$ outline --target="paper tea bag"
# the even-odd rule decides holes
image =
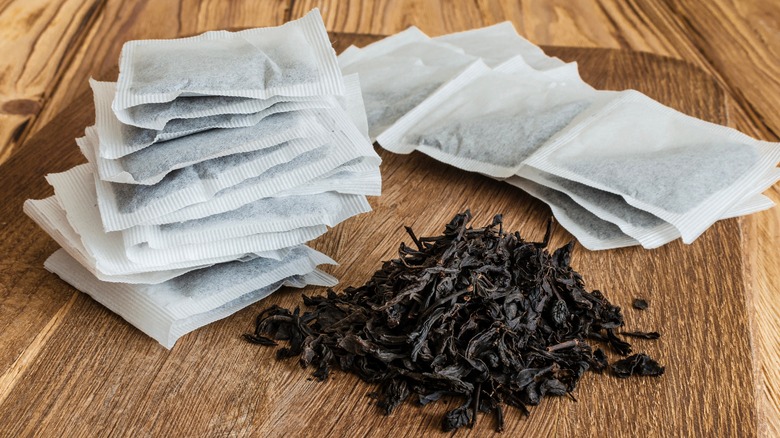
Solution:
[[[234,210],[200,219],[161,225],[141,225],[124,230],[123,235],[125,246],[129,247],[145,243],[151,248],[168,248],[182,245],[199,244],[264,233],[277,233],[321,225],[332,227],[353,216],[370,211],[371,207],[363,195],[348,195],[332,192],[327,192],[314,195],[288,196],[261,199]]]
[[[381,178],[378,171],[379,157],[373,155],[373,150],[363,152],[366,163],[374,166],[373,176],[367,184],[360,186],[353,179],[353,175],[342,173],[343,166],[349,166],[354,159],[353,153],[332,145],[326,145],[321,148],[301,156],[290,162],[273,168],[259,176],[223,190],[207,201],[189,206],[165,215],[146,220],[144,224],[163,224],[197,219],[233,210],[249,203],[266,197],[311,194],[334,191],[340,193],[378,196],[381,185]]]
[[[105,274],[98,267],[97,257],[101,257],[102,253],[98,251],[93,253],[86,249],[78,234],[70,225],[67,220],[65,211],[61,208],[55,196],[40,200],[27,200],[24,205],[24,212],[32,219],[66,251],[94,276],[103,282],[138,284],[157,284],[186,273],[192,270],[210,266],[214,264],[233,260],[233,257],[224,257],[201,261],[201,264],[185,268],[126,274]]]
[[[257,253],[266,258],[279,258],[284,256],[284,248],[310,240],[323,233],[325,228],[301,230],[292,236],[265,235],[245,242],[238,239],[230,239],[206,246],[179,248],[168,251],[146,251],[139,255],[139,248],[126,248],[121,232],[104,232],[100,226],[101,221],[93,181],[92,170],[88,163],[61,173],[48,175],[47,179],[54,189],[57,199],[67,216],[67,221],[80,238],[85,249],[95,261],[96,269],[106,275],[126,275],[144,272],[179,269],[212,264],[216,261],[234,260],[245,257],[248,253]]]
[[[225,31],[209,32],[195,37],[167,40],[146,40],[130,41],[123,46],[119,62],[120,72],[117,84],[117,93],[112,107],[124,124],[134,124],[124,110],[142,104],[169,102],[180,96],[228,96],[266,99],[275,96],[313,96],[342,95],[345,90],[335,55],[318,9],[314,9],[301,19],[289,22],[279,27],[251,29],[233,33]]]
[[[549,139],[562,130],[600,96],[612,96],[610,92],[597,92],[581,80],[574,63],[542,72],[532,68],[519,56],[493,70],[480,63],[473,65],[400,119],[390,128],[377,138],[379,145],[392,152],[405,154],[418,150],[438,160],[468,171],[477,172],[497,178],[514,176],[524,161],[545,144]]]
[[[549,205],[556,219],[586,248],[590,250],[603,250],[638,245],[637,241],[623,233],[617,226],[596,216],[575,202],[565,194],[537,184],[529,180],[519,177],[510,177],[506,182],[525,191],[532,196],[544,202]]]
[[[665,106],[636,91],[628,90],[603,108],[591,110],[526,163],[545,172],[622,196],[630,205],[650,213],[675,227],[686,244],[691,242],[760,184],[765,175],[780,162],[780,147],[776,144],[755,140],[735,130],[690,117]]]
[[[231,210],[264,197],[268,197],[303,184],[326,173],[351,160],[361,157],[369,157],[377,168],[380,161],[373,149],[345,116],[334,112],[329,115],[338,120],[336,131],[323,139],[310,138],[284,144],[277,148],[272,148],[214,159],[172,172],[157,184],[150,186],[110,183],[95,178],[102,218],[106,230],[115,231],[141,224],[150,224],[153,219],[197,205],[201,215],[180,217],[177,221],[194,219]],[[227,199],[215,200],[229,194],[230,202],[226,204]],[[221,203],[222,207],[210,209],[216,203]]]
[[[99,174],[104,181],[149,185],[156,184],[172,171],[205,161],[230,155],[266,149],[292,140],[309,138],[324,137],[328,132],[328,118],[316,110],[308,110],[277,112],[275,111],[292,109],[293,104],[282,103],[267,110],[270,114],[260,114],[261,119],[254,125],[242,128],[226,129],[214,129],[156,144],[115,160],[107,159],[97,156],[96,161]]]
[[[516,56],[521,56],[528,65],[538,70],[546,70],[559,67],[566,63],[557,58],[548,56],[538,47],[518,34],[511,22],[506,21],[496,25],[434,37],[434,41],[447,43],[462,49],[465,53],[481,59],[488,67],[494,67]]]
[[[243,128],[255,125],[266,116],[278,113],[304,109],[342,107],[361,131],[367,135],[367,125],[360,87],[360,83],[356,74],[344,77],[345,89],[345,96],[318,96],[289,101],[288,97],[276,97],[266,100],[241,98],[241,105],[221,105],[222,97],[206,98],[202,97],[180,98],[173,102],[152,105],[166,105],[170,107],[158,118],[167,117],[158,129],[147,129],[121,123],[111,109],[111,105],[116,89],[116,83],[90,80],[94,96],[96,112],[96,127],[99,141],[99,152],[97,156],[104,159],[118,159],[160,142],[171,140],[212,129]],[[194,102],[201,102],[202,109]],[[189,99],[184,103],[180,103],[184,99]]]
[[[246,262],[230,262],[191,272],[163,283],[154,285],[134,285],[102,282],[93,276],[75,260],[62,250],[55,252],[45,263],[46,268],[79,290],[90,295],[94,299],[169,349],[173,347],[178,338],[191,331],[227,316],[269,295],[283,286],[303,287],[307,284],[331,286],[337,283],[334,278],[316,269],[316,265],[335,262],[322,254],[305,247],[301,247],[291,251],[283,261],[257,259]]]
[[[601,190],[559,177],[525,166],[520,171],[518,175],[536,183],[563,193],[583,207],[600,218],[616,225],[626,234],[635,239],[644,247],[648,249],[659,247],[680,237],[679,231],[670,224],[647,212],[630,205],[619,195]],[[764,185],[757,187],[749,199],[740,203],[728,211],[723,218],[734,217],[759,211],[770,207],[774,204],[766,198],[758,194],[773,184],[777,177],[777,171],[773,171],[764,179]]]
[[[352,56],[347,53],[338,58],[344,74],[358,73],[362,88],[369,128],[369,136],[373,139],[404,114],[416,106],[443,84],[461,72],[472,63],[476,61],[476,57],[464,54],[462,50],[450,45],[434,41],[414,27],[361,49]]]

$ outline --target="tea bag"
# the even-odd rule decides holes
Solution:
[[[188,105],[182,104],[176,105],[177,112],[172,108],[165,113],[169,118],[157,129],[151,129],[122,124],[111,109],[111,104],[116,88],[116,83],[90,80],[96,108],[96,127],[99,141],[99,152],[97,156],[103,159],[118,159],[160,142],[171,140],[212,129],[240,128],[254,126],[265,117],[274,114],[304,109],[325,108],[332,108],[338,105],[347,112],[360,131],[367,134],[367,125],[360,87],[360,83],[356,74],[344,77],[345,89],[345,96],[335,96],[315,97],[291,101],[278,97],[266,100],[239,98],[244,100],[241,105],[230,105],[222,106],[205,98],[181,98],[165,105],[171,106],[182,99],[201,99],[205,108],[193,108],[196,104],[190,100]]]
[[[432,40],[416,28],[410,28],[405,31],[380,41],[358,51],[352,57],[348,52],[338,58],[344,74],[359,73],[368,122],[370,138],[375,138],[388,127],[404,114],[416,106],[443,84],[461,72],[478,59],[451,45]],[[399,75],[399,70],[405,73]]]
[[[177,339],[190,331],[227,316],[269,295],[283,286],[303,287],[307,284],[330,286],[337,284],[334,278],[316,269],[316,265],[334,262],[320,253],[305,247],[292,250],[283,261],[257,259],[246,262],[230,262],[191,272],[160,284],[143,286],[102,282],[93,276],[75,260],[62,250],[55,252],[45,263],[46,268],[79,290],[90,295],[94,299],[169,349],[173,347]]]
[[[587,108],[599,99],[609,99],[612,93],[595,91],[580,79],[575,63],[544,71],[538,71],[532,68],[519,56],[492,70],[479,62],[438,90],[422,103],[401,118],[390,128],[377,138],[379,145],[392,152],[405,154],[418,150],[438,160],[468,171],[477,172],[497,178],[506,178],[516,174],[525,161]]]
[[[102,181],[149,185],[156,184],[172,171],[205,161],[236,154],[262,150],[298,139],[322,138],[327,135],[330,118],[323,113],[312,110],[301,110],[276,113],[265,116],[255,125],[243,128],[225,129],[214,129],[156,144],[115,160],[106,159],[96,156],[97,168]],[[268,111],[275,111],[274,106]]]
[[[332,227],[353,216],[370,211],[371,207],[363,195],[345,195],[333,192],[310,195],[288,196],[261,199],[234,210],[200,219],[161,225],[139,225],[123,231],[124,245],[129,247],[145,243],[151,248],[168,248],[182,245],[199,244],[264,233],[277,233],[322,225]]]
[[[518,175],[522,177],[549,188],[564,193],[581,206],[600,218],[616,225],[626,234],[637,240],[644,247],[648,249],[656,248],[679,238],[680,234],[675,227],[659,218],[643,210],[634,207],[629,204],[619,195],[601,190],[539,171],[527,166],[521,169]],[[772,185],[777,176],[773,170],[765,179],[765,184],[757,188],[750,198],[731,209],[725,214],[724,218],[753,213],[771,207],[773,203],[758,193]]]
[[[233,210],[247,204],[266,197],[321,193],[333,191],[341,193],[369,195],[378,195],[381,179],[377,170],[379,159],[371,149],[360,153],[366,162],[374,167],[373,173],[380,179],[364,187],[359,187],[351,181],[351,175],[343,175],[340,166],[347,165],[356,158],[354,153],[333,145],[328,145],[303,155],[288,163],[274,167],[257,177],[246,180],[241,183],[223,190],[207,201],[191,205],[168,214],[146,220],[143,224],[161,224],[185,221],[200,218]]]
[[[615,225],[598,217],[575,202],[565,194],[520,177],[510,177],[506,182],[523,190],[532,196],[548,204],[556,219],[586,248],[590,250],[599,250],[612,249],[636,245],[639,244],[636,240],[625,234]]]
[[[101,218],[97,203],[95,187],[93,183],[93,170],[88,163],[73,168],[63,173],[47,175],[47,179],[54,189],[57,200],[66,214],[67,220],[81,241],[85,250],[95,262],[95,270],[109,276],[125,275],[188,268],[243,258],[248,253],[256,253],[265,258],[280,258],[284,256],[283,246],[267,250],[231,252],[223,248],[235,242],[227,241],[218,246],[194,250],[177,259],[172,256],[167,258],[168,254],[161,255],[149,254],[146,259],[130,258],[121,232],[104,232],[101,226]]]
[[[313,96],[342,95],[345,90],[334,52],[318,10],[314,9],[304,17],[277,27],[252,29],[234,33],[225,31],[209,32],[195,37],[167,40],[146,40],[130,41],[123,46],[119,62],[120,72],[117,84],[117,93],[112,107],[124,124],[134,124],[125,110],[138,105],[173,101],[180,96],[227,96],[265,99],[275,96]]]
[[[494,67],[516,56],[521,56],[528,65],[538,70],[546,70],[559,67],[565,64],[560,59],[546,55],[540,48],[522,37],[517,33],[511,22],[507,21],[486,27],[434,37],[434,41],[443,42],[462,49],[465,53],[481,59],[487,66]]]
[[[716,125],[685,115],[663,105],[636,91],[628,90],[603,108],[593,109],[527,161],[528,165],[557,176],[622,196],[628,204],[652,214],[675,227],[685,243],[690,243],[738,202],[749,197],[765,176],[780,160],[780,148],[775,144],[758,141],[727,127]]]
[[[99,269],[95,255],[87,250],[76,232],[70,225],[67,220],[65,211],[61,208],[55,196],[39,200],[27,200],[24,204],[24,212],[60,245],[66,251],[96,278],[104,282],[136,284],[155,284],[163,282],[192,270],[210,266],[214,264],[233,260],[233,257],[223,257],[201,261],[201,264],[185,268],[126,274],[105,274]]]

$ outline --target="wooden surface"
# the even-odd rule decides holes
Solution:
[[[307,379],[309,371],[300,369],[295,361],[276,362],[273,349],[246,344],[239,335],[251,329],[254,316],[262,307],[276,303],[288,306],[300,305],[299,290],[285,290],[233,316],[183,337],[170,353],[90,299],[43,270],[42,262],[57,246],[20,211],[23,200],[51,194],[42,175],[63,170],[83,161],[72,141],[94,117],[88,93],[77,97],[0,169],[0,184],[10,192],[0,209],[5,231],[0,238],[0,304],[0,362],[0,418],[4,418],[3,433],[9,436],[40,434],[156,436],[285,436],[418,436],[424,433],[439,434],[440,415],[456,402],[440,402],[423,410],[407,402],[391,417],[379,416],[366,395],[373,389],[353,376],[337,373],[325,384]],[[736,219],[718,223],[691,246],[676,242],[654,251],[633,248],[604,252],[575,251],[574,264],[592,288],[602,289],[612,302],[624,307],[628,329],[659,330],[664,336],[658,341],[635,341],[635,348],[659,359],[668,369],[662,378],[620,380],[606,375],[586,375],[576,392],[577,404],[567,398],[547,399],[526,419],[512,409],[507,415],[507,436],[590,435],[629,436],[755,436],[758,413],[740,237],[742,228]],[[401,225],[410,225],[421,235],[437,233],[453,214],[470,207],[480,223],[488,222],[495,212],[505,213],[506,229],[520,230],[527,239],[541,239],[549,209],[510,186],[437,163],[422,155],[400,156],[383,153],[384,195],[371,201],[376,211],[347,221],[316,241],[314,246],[336,258],[342,265],[329,270],[347,285],[365,282],[383,259],[391,258],[404,235]],[[722,124],[726,119],[726,96],[712,77],[686,63],[646,54],[612,50],[550,47],[547,52],[567,60],[578,60],[585,80],[602,89],[633,87],[690,114]],[[477,435],[494,430],[492,420],[486,416],[474,430],[464,430],[459,435]],[[649,299],[652,308],[642,313],[631,309],[630,303],[637,295]],[[369,40],[342,34],[333,36],[336,46]],[[555,230],[553,247],[572,239],[563,229]]]

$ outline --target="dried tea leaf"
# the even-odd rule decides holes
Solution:
[[[444,431],[475,425],[479,412],[493,413],[498,431],[504,429],[504,405],[514,406],[527,415],[527,406],[536,405],[546,396],[570,395],[586,370],[601,371],[608,366],[606,354],[587,341],[601,342],[623,356],[631,353],[631,345],[617,337],[615,330],[624,325],[620,308],[611,304],[600,291],[586,291],[581,276],[570,267],[573,242],[551,253],[545,250],[552,230],[549,224],[543,242],[525,242],[518,233],[505,233],[501,215],[495,216],[488,227],[470,228],[471,214],[467,211],[454,217],[440,236],[418,237],[407,227],[413,246],[400,245],[398,258],[384,262],[367,283],[359,287],[349,287],[340,293],[329,290],[326,296],[304,296],[305,313],[271,306],[258,316],[254,334],[247,335],[247,340],[287,341],[290,346],[277,350],[277,358],[298,357],[302,367],[315,366],[314,376],[324,381],[334,365],[380,387],[372,394],[382,412],[389,414],[412,395],[423,406],[446,396],[460,397],[463,404],[449,411],[441,421]],[[619,362],[611,367],[616,373],[623,369]]]

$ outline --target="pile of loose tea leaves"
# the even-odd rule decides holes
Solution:
[[[277,349],[277,359],[298,357],[302,366],[315,366],[314,376],[324,381],[333,365],[378,385],[377,404],[386,414],[412,396],[423,406],[446,396],[459,396],[464,403],[446,414],[441,425],[447,431],[476,423],[477,412],[492,413],[496,418],[498,431],[503,429],[505,405],[514,406],[525,414],[545,396],[570,394],[585,371],[610,369],[617,377],[663,374],[664,368],[645,354],[635,355],[609,365],[604,351],[591,345],[588,340],[596,341],[627,357],[632,349],[615,331],[624,324],[620,308],[611,304],[599,291],[584,290],[582,277],[569,266],[573,242],[551,253],[545,249],[550,237],[550,223],[542,243],[525,242],[517,233],[504,232],[500,214],[485,228],[470,228],[471,212],[456,215],[440,236],[419,238],[407,227],[414,246],[400,245],[399,258],[386,262],[365,285],[339,293],[329,290],[327,296],[302,297],[310,312],[291,311],[274,305],[258,314],[255,333],[244,335],[249,342],[265,345],[277,345],[276,341],[285,340],[289,346]]]

